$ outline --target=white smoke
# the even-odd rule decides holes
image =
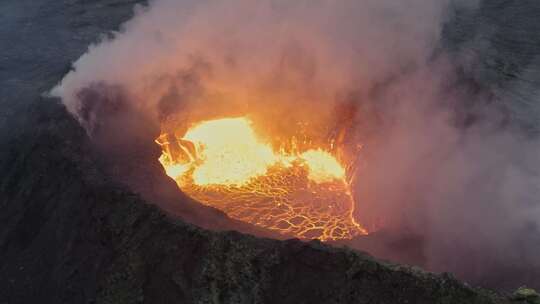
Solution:
[[[439,1],[417,0],[398,6],[394,1],[225,1],[176,1],[162,0],[152,2],[149,8],[139,8],[136,17],[125,25],[121,32],[91,48],[74,65],[75,70],[67,75],[53,93],[62,97],[69,110],[79,117],[82,105],[77,95],[80,89],[99,82],[122,86],[133,99],[132,103],[134,107],[156,117],[160,116],[164,100],[172,90],[189,91],[188,97],[180,91],[182,108],[190,107],[192,103],[211,102],[217,107],[236,108],[274,103],[287,106],[281,111],[311,103],[332,103],[338,94],[345,90],[366,90],[375,83],[407,66],[420,64],[428,58],[437,40],[444,6]],[[168,105],[168,112],[177,105]]]

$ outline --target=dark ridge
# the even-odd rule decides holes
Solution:
[[[60,105],[42,103],[35,118],[37,133],[18,143],[16,154],[2,164],[2,213],[0,247],[0,287],[0,300],[7,303],[168,303],[172,302],[279,303],[505,303],[500,299],[484,291],[471,289],[447,275],[438,276],[410,268],[381,263],[366,254],[344,249],[336,249],[316,242],[308,243],[292,240],[286,242],[257,238],[233,232],[210,232],[167,217],[163,212],[105,178],[95,167],[85,135],[81,128],[66,128],[75,123],[67,116],[54,115]]]

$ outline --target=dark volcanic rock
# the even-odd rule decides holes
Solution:
[[[285,242],[252,237],[233,232],[209,232],[167,217],[159,210],[105,178],[95,167],[83,129],[70,127],[74,121],[62,112],[60,104],[42,103],[33,114],[33,127],[37,130],[33,135],[10,143],[9,158],[2,158],[1,208],[0,267],[0,301],[8,303],[168,303],[172,302],[205,303],[498,303],[497,297],[467,287],[448,276],[437,276],[405,267],[383,264],[364,254],[346,249],[335,249],[316,242],[306,243],[295,240]]]
[[[79,159],[74,163],[60,153],[63,164],[51,162],[40,169],[16,165],[22,174],[40,175],[49,170],[63,173],[64,178],[46,182],[50,187],[43,187],[39,178],[21,186],[29,191],[16,191],[10,197],[9,205],[1,207],[11,215],[11,210],[23,207],[26,212],[17,212],[22,218],[3,228],[2,248],[0,285],[8,287],[0,290],[0,298],[8,303],[139,303],[169,303],[173,302],[188,303],[498,303],[492,296],[470,289],[448,276],[436,276],[404,267],[383,264],[364,254],[349,250],[331,248],[316,242],[306,243],[294,240],[284,242],[247,236],[234,232],[209,232],[167,217],[155,207],[148,205],[135,196],[102,182],[92,174],[82,181],[75,166],[83,169],[87,159]]]
[[[81,128],[74,127],[74,121],[62,111],[59,104],[43,102],[28,116],[37,132],[9,143],[10,148],[1,164],[3,175],[1,182],[0,287],[0,303],[168,303],[172,302],[203,303],[496,303],[506,303],[493,296],[465,286],[448,276],[436,276],[409,268],[380,263],[367,255],[346,249],[335,249],[316,242],[306,243],[295,240],[285,242],[252,237],[233,232],[209,232],[167,217],[158,209],[110,181],[96,168],[85,134]]]

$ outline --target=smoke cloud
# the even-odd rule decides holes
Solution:
[[[193,1],[160,0],[137,8],[136,16],[117,33],[93,46],[74,64],[74,68],[53,91],[93,137],[106,132],[108,145],[140,138],[145,125],[156,129],[173,130],[190,122],[222,115],[251,114],[270,135],[274,129],[287,133],[298,122],[307,121],[314,136],[326,136],[334,128],[347,128],[343,146],[362,146],[362,150],[345,151],[358,163],[355,175],[356,216],[372,230],[385,229],[399,233],[405,231],[421,235],[423,239],[424,266],[434,271],[451,271],[470,281],[514,287],[515,281],[539,279],[527,269],[540,269],[539,204],[540,143],[509,123],[508,115],[492,105],[489,88],[480,89],[460,73],[461,63],[441,47],[442,26],[447,20],[450,6],[473,10],[479,3],[424,0],[298,1]],[[468,57],[468,63],[477,61]]]

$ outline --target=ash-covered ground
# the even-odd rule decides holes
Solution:
[[[133,15],[133,5],[140,1],[80,1],[22,1],[0,2],[0,172],[0,303],[256,303],[510,303],[506,297],[460,283],[450,275],[434,275],[420,270],[379,261],[361,252],[332,248],[317,242],[283,241],[261,239],[232,232],[210,232],[171,218],[116,181],[107,160],[102,159],[79,124],[66,110],[61,102],[44,96],[71,68],[72,63],[103,35],[108,35]],[[540,40],[536,18],[540,6],[534,1],[487,1],[470,10],[458,10],[445,29],[445,47],[454,52],[462,63],[463,81],[469,81],[471,90],[487,91],[501,98],[493,98],[509,115],[507,124],[517,126],[533,138],[537,134],[536,78],[535,69]],[[472,285],[510,290],[522,285],[539,286],[540,277],[537,264],[520,264],[514,259],[504,266],[497,257],[480,271],[461,272],[460,277]],[[381,232],[358,241],[358,245],[375,255],[401,262],[424,264],[422,236]],[[213,219],[206,229],[252,232],[254,228],[229,220],[223,213],[204,208],[175,192],[167,199],[184,202],[183,207],[170,207],[169,213],[195,222],[200,217]],[[532,223],[527,235],[505,250],[518,253],[536,248],[538,228]],[[471,260],[461,257],[462,265],[449,265],[447,270],[474,268],[476,262],[483,259],[476,250],[471,250]],[[481,118],[464,111],[463,125],[467,125]],[[471,66],[464,55],[470,52],[482,59]],[[155,183],[164,183],[169,190],[176,186],[164,176]],[[531,262],[527,251],[524,261]],[[485,251],[487,259],[494,253]]]

